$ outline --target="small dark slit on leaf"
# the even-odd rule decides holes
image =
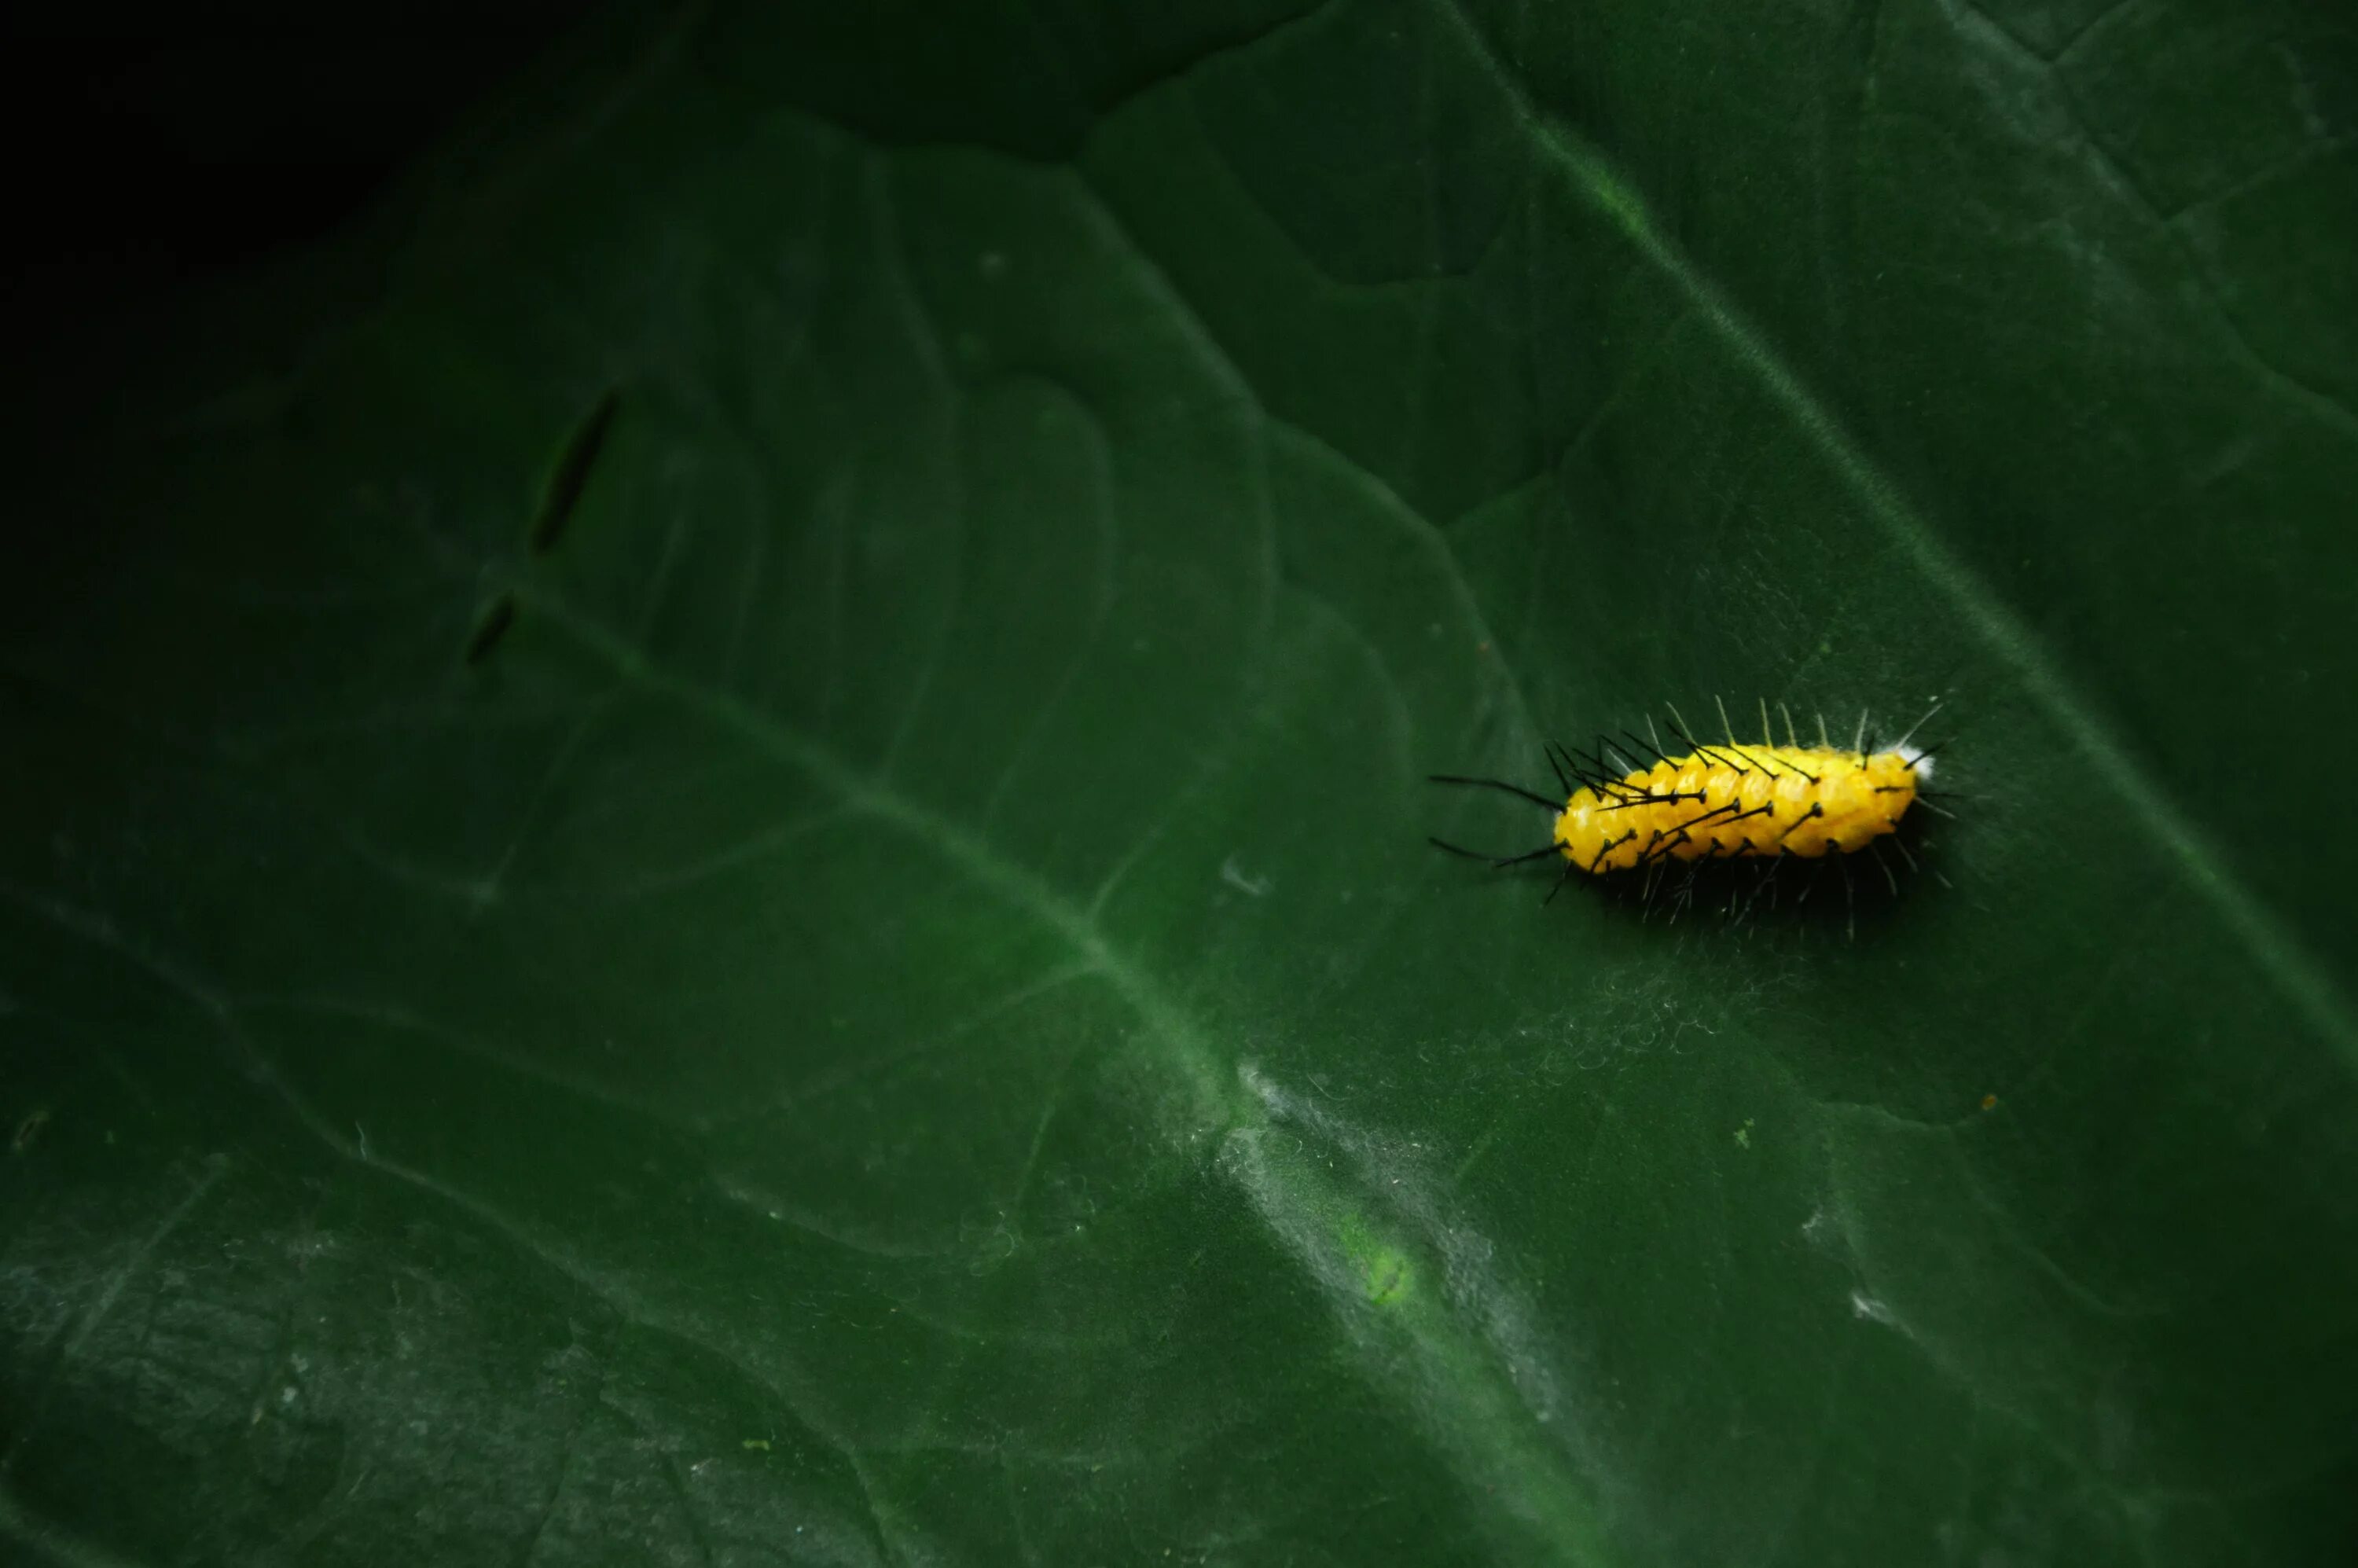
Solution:
[[[471,667],[479,666],[487,659],[512,627],[515,618],[515,606],[512,596],[503,594],[488,603],[480,614],[465,650],[464,662]]]
[[[528,546],[534,554],[546,554],[557,543],[579,503],[604,443],[619,404],[619,395],[611,389],[603,395],[574,433],[559,459],[528,535]]]

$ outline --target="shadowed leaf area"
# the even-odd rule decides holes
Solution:
[[[306,289],[265,290],[167,342],[81,438],[20,460],[16,566],[0,582],[0,1522],[13,1556],[80,1563],[2221,1565],[2342,1563],[2358,1535],[2358,1033],[2345,830],[2358,558],[2358,55],[2327,9],[2284,0],[1509,5],[1500,1],[786,6],[716,4],[609,17],[438,152]],[[1897,733],[1935,701],[1943,806],[1892,869],[1797,881],[1745,916],[1487,871],[1424,842],[1531,849],[1548,819],[1509,795],[1429,785],[1437,772],[1553,788],[1541,748],[1682,712],[1711,741],[1762,710]]]

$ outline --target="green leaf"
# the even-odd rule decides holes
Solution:
[[[266,300],[124,392],[106,435],[47,455],[19,504],[43,538],[5,577],[1,811],[0,1529],[31,1556],[68,1563],[2268,1563],[2342,1561],[2358,1523],[2358,1033],[2344,829],[2358,482],[2358,84],[2347,31],[2292,0],[1747,7],[1228,2],[1157,7],[713,5],[610,24],[411,183],[342,283]],[[1534,813],[1423,784],[1433,771],[1541,777],[1540,744],[1714,705],[1910,721],[1938,697],[1953,811],[1898,897],[1844,918],[1701,918],[1440,858],[1425,834],[1523,848]]]

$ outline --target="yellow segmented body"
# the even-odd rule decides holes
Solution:
[[[1883,752],[1716,744],[1608,780],[1585,784],[1572,794],[1554,824],[1554,846],[1575,869],[1599,875],[1677,860],[1794,856],[1811,858],[1858,850],[1896,829],[1916,798],[1920,768],[1929,773],[1930,762],[1906,746]]]

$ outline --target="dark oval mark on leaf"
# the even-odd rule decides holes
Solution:
[[[601,451],[619,403],[619,395],[611,389],[602,395],[573,434],[555,469],[527,537],[530,550],[536,555],[548,553],[562,535],[585,490],[590,473]]]

